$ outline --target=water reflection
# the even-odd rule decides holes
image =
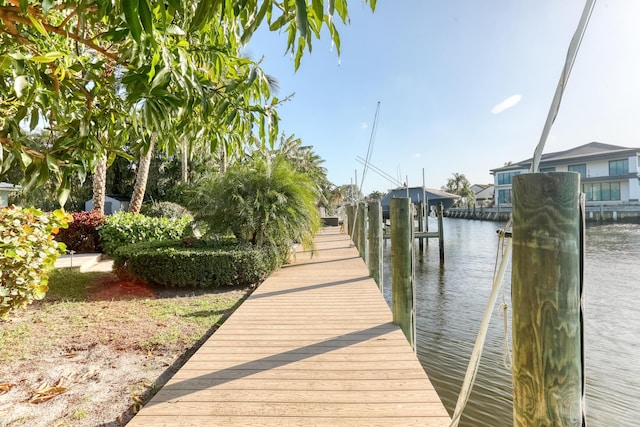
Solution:
[[[637,291],[640,254],[640,225],[608,225],[588,228],[585,271],[588,423],[591,427],[634,426],[638,423],[633,413],[640,400],[640,296]],[[446,261],[444,267],[439,264],[438,244],[433,239],[415,263],[417,311],[417,354],[449,412],[453,411],[490,292],[498,242],[496,231],[503,223],[445,219]],[[503,366],[503,322],[494,310],[476,383],[460,426],[512,426],[511,371]],[[390,248],[389,241],[385,245],[385,299],[391,301]],[[505,297],[510,305],[509,269],[506,274]],[[435,222],[429,225],[431,230],[438,228]]]

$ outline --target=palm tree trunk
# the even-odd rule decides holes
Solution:
[[[223,142],[220,145],[220,173],[223,174],[226,172],[227,166],[227,157],[226,148]]]
[[[182,141],[182,151],[181,155],[182,167],[181,171],[182,175],[181,176],[181,180],[184,184],[188,183],[188,162],[189,158],[188,143],[185,137]]]
[[[100,156],[96,165],[92,179],[93,183],[93,209],[98,211],[104,214],[106,191],[107,154],[103,152]]]
[[[140,159],[139,166],[136,175],[136,179],[129,207],[129,212],[137,214],[140,212],[145,194],[147,181],[156,137],[152,134],[150,144],[148,150]]]

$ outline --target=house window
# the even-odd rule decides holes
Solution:
[[[545,173],[543,172],[555,172],[556,170],[556,169],[553,165],[552,167],[547,167],[541,168],[540,167],[539,172]]]
[[[574,165],[568,165],[568,171],[571,171],[580,173],[581,177],[581,178],[585,178],[587,176],[586,171],[586,164],[576,164]]]
[[[593,183],[583,184],[583,191],[585,194],[586,201],[614,201],[621,200],[620,189],[620,182],[613,182],[611,183]]]
[[[513,172],[506,172],[498,173],[498,185],[508,185],[512,183],[512,177],[521,173],[520,171],[515,171]]]
[[[507,189],[503,190],[498,190],[498,204],[507,204],[512,203],[511,199],[512,191],[511,189]]]
[[[614,176],[627,175],[629,172],[629,167],[628,158],[623,160],[619,160],[609,161],[609,176]]]

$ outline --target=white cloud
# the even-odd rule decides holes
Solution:
[[[362,122],[360,123],[360,127],[363,131],[364,130],[368,128],[368,124],[366,122]]]
[[[414,153],[412,156],[412,158],[420,158],[421,156],[421,154],[419,153]]]
[[[499,114],[510,108],[511,108],[518,104],[522,98],[520,94],[516,94],[504,100],[493,107],[491,111],[494,114]]]

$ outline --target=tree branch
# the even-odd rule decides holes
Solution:
[[[118,57],[115,53],[111,52],[92,41],[79,36],[62,28],[51,25],[45,22],[41,22],[44,28],[49,32],[63,36],[82,44],[97,52],[103,56],[116,62],[118,61]],[[8,8],[0,8],[0,18],[11,23],[19,23],[33,27],[33,24],[29,18],[20,15],[17,8]],[[8,0],[12,2],[16,0]]]

